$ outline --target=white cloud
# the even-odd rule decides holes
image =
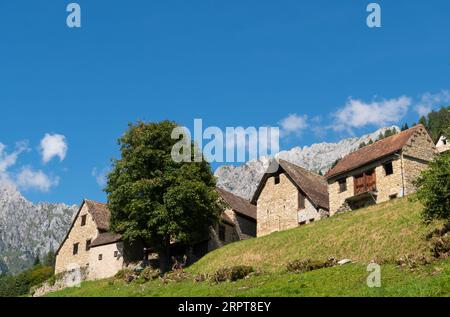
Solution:
[[[12,166],[15,165],[18,158],[20,154],[24,152],[29,150],[27,141],[23,141],[16,143],[16,147],[12,153],[7,153],[6,151],[6,147],[4,144],[0,143],[0,174],[2,174],[6,173],[7,169]]]
[[[51,159],[58,156],[61,162],[65,159],[67,153],[68,147],[65,136],[58,134],[45,134],[44,138],[40,141],[40,148],[42,156],[43,163],[48,163]]]
[[[398,98],[388,99],[384,99],[380,101],[374,101],[367,103],[361,100],[350,98],[345,105],[334,114],[335,121],[333,127],[333,129],[338,131],[345,130],[351,133],[353,128],[360,128],[369,125],[380,127],[400,121],[407,114],[409,106],[412,104],[412,99],[406,96],[402,96]]]
[[[98,171],[98,170],[95,166],[92,171],[92,175],[95,179],[98,185],[102,188],[103,188],[106,186],[107,182],[107,175],[109,171],[107,168],[102,169],[104,170]]]
[[[296,114],[290,114],[289,116],[281,120],[279,123],[281,127],[281,136],[286,136],[292,133],[295,133],[296,135],[300,135],[302,131],[308,127],[308,122],[307,124],[308,119],[307,115],[304,115],[300,116]]]
[[[414,109],[420,116],[424,116],[431,112],[434,108],[442,106],[446,106],[446,103],[450,103],[450,92],[447,90],[442,90],[441,92],[434,94],[428,92],[422,95],[416,103]]]
[[[33,189],[38,190],[44,192],[48,192],[52,186],[57,186],[59,182],[59,178],[52,178],[46,175],[42,170],[34,171],[29,167],[24,167],[21,171],[16,178],[16,185],[20,188],[26,190]]]

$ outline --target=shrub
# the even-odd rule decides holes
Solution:
[[[228,280],[230,281],[234,281],[245,278],[247,276],[254,271],[253,267],[249,266],[233,266],[235,267],[227,268],[222,268],[215,272],[215,273],[212,278],[214,282],[219,283],[224,282]]]
[[[429,222],[435,219],[450,219],[450,152],[447,152],[440,155],[430,163],[429,168],[422,172],[419,178],[415,182],[417,189],[417,197],[425,207],[422,212],[422,216],[425,222]]]
[[[133,271],[128,269],[122,269],[116,273],[115,278],[118,279],[125,281],[126,283],[130,283],[131,282],[137,277]]]
[[[140,273],[140,277],[141,277],[146,281],[154,280],[160,276],[160,270],[151,268],[152,267],[147,267]]]
[[[230,276],[230,280],[233,281],[234,281],[245,278],[247,276],[254,271],[253,267],[249,266],[235,266],[231,268]]]
[[[307,259],[303,260],[295,260],[287,264],[286,269],[290,272],[299,273],[311,271],[336,265],[336,260],[334,259],[329,259],[325,261],[322,261]]]

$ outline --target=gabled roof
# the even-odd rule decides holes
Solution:
[[[121,241],[122,240],[122,236],[119,234],[114,233],[110,232],[105,232],[100,234],[99,234],[97,238],[91,243],[90,247],[92,248],[117,242]]]
[[[281,159],[278,162],[279,166],[277,171],[272,173],[265,173],[252,199],[252,203],[256,204],[260,194],[268,178],[280,171],[280,168],[285,171],[290,180],[305,194],[316,207],[320,207],[329,210],[329,200],[327,183],[324,177],[307,170],[301,167]],[[274,170],[272,166],[268,170]],[[273,164],[277,163],[275,160]]]
[[[101,231],[109,231],[110,212],[106,204],[90,200],[86,200],[84,201],[88,207],[89,212],[92,216],[96,224],[98,229]]]
[[[366,146],[356,151],[351,153],[344,157],[331,169],[325,174],[326,179],[327,179],[363,166],[376,160],[393,154],[403,149],[413,135],[417,132],[422,130],[426,131],[423,125],[420,124],[414,127]]]
[[[84,199],[79,208],[66,235],[62,241],[55,254],[58,254],[61,248],[67,239],[84,205],[86,204],[88,211],[91,215],[99,231],[104,232],[109,231],[110,212],[106,205],[106,204],[101,203],[90,200]]]
[[[236,212],[243,215],[255,220],[256,220],[256,206],[251,204],[250,202],[243,198],[233,194],[221,188],[217,187],[217,191],[224,201]]]

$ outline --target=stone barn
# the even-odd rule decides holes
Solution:
[[[104,278],[112,276],[132,262],[143,260],[144,256],[142,244],[138,243],[131,245],[125,243],[120,235],[113,233],[109,231],[110,212],[105,204],[89,200],[84,200],[81,205],[65,238],[56,252],[55,274],[76,269],[83,269],[87,271],[87,279],[93,279]]]
[[[324,175],[327,179],[330,204],[330,214],[333,215],[338,212],[356,209],[369,205],[382,202],[404,196],[415,192],[414,182],[422,171],[427,168],[429,161],[433,159],[437,152],[435,144],[423,125],[419,125],[364,147],[344,157]]]
[[[260,237],[278,231],[289,229],[316,221],[328,216],[329,204],[328,200],[327,185],[325,179],[321,176],[296,165],[280,159],[279,161],[274,161],[268,170],[269,172],[265,173],[252,199],[252,204],[256,205],[257,213],[257,236]]]

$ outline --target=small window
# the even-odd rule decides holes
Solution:
[[[85,226],[86,225],[86,221],[87,215],[83,215],[81,218],[81,226]]]
[[[79,254],[78,253],[78,251],[79,243],[75,243],[74,245],[73,243],[73,255]]]
[[[338,180],[339,186],[339,192],[341,193],[347,191],[347,179],[345,178]]]
[[[87,239],[89,240],[86,240],[86,245],[85,250],[88,251],[90,250],[91,243],[91,239]]]
[[[312,218],[308,221],[311,223],[315,221],[315,220],[316,219]]]
[[[394,194],[389,196],[390,200],[396,199],[398,196],[398,194]]]
[[[221,241],[225,241],[225,231],[226,229],[224,225],[219,225],[219,238]]]
[[[114,257],[117,258],[118,256],[118,251],[114,251]]]
[[[306,224],[306,221],[303,221],[299,222],[299,225],[301,226]]]
[[[383,165],[385,172],[385,174],[386,176],[394,174],[393,173],[393,166],[392,162],[389,162]]]
[[[305,197],[302,192],[299,191],[298,194],[298,210],[302,210],[306,208],[305,203]]]
[[[279,184],[280,182],[280,176],[278,175],[274,177],[274,181],[275,185]]]
[[[102,254],[99,254],[98,256],[98,260],[101,261],[102,259]]]

